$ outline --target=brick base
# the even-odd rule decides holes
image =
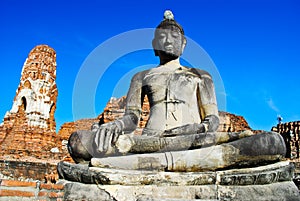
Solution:
[[[0,190],[0,200],[22,200],[25,198],[27,198],[31,200],[53,200],[62,201],[64,197],[64,186],[60,184],[46,184],[39,181],[31,182],[20,181],[12,180],[0,180],[1,185]]]

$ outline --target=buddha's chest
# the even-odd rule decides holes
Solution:
[[[173,72],[151,72],[144,77],[143,82],[143,86],[145,91],[147,95],[152,97],[155,99],[172,99],[176,100],[179,99],[181,100],[190,98],[196,95],[196,92],[199,87],[199,83],[201,82],[200,78],[195,75],[195,74],[184,71],[175,71]]]

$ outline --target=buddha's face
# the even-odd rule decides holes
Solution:
[[[168,27],[157,29],[153,43],[154,48],[157,52],[158,56],[163,57],[177,58],[182,54],[185,44],[185,39],[178,28],[175,26],[168,26]]]

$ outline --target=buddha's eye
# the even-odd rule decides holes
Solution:
[[[160,33],[158,36],[159,39],[165,38],[166,36],[166,34],[164,33]]]
[[[172,32],[172,36],[175,38],[177,38],[181,35],[177,32]]]

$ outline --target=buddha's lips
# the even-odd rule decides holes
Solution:
[[[167,50],[169,50],[173,49],[173,46],[172,45],[169,45],[165,46],[166,51]]]

